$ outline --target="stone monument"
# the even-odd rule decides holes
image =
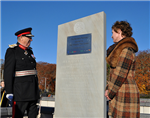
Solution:
[[[106,64],[105,60],[106,54],[106,16],[104,12],[100,12],[89,16],[72,21],[58,26],[58,31],[57,54],[57,58],[56,81],[56,87],[55,110],[55,118],[106,118],[106,100],[104,96],[106,81]]]

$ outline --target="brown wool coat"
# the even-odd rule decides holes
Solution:
[[[106,59],[107,63],[110,64],[111,67],[110,72],[108,83],[106,88],[108,89],[108,95],[111,100],[110,102],[109,100],[109,112],[108,114],[113,118],[139,118],[140,116],[140,104],[139,91],[134,79],[135,71],[135,52],[139,51],[138,50],[138,47],[135,41],[132,37],[126,37],[126,38],[120,41]]]

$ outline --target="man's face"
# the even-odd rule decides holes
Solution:
[[[2,86],[0,87],[4,87],[5,86],[3,80],[0,85]]]
[[[19,43],[26,47],[29,47],[32,40],[32,37],[21,36],[20,39]]]

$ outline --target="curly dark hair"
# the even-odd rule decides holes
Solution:
[[[127,37],[131,37],[133,33],[132,34],[132,29],[130,25],[127,21],[116,21],[112,27],[112,28],[115,32],[119,32],[116,30],[120,29],[122,31],[122,35],[123,35]]]

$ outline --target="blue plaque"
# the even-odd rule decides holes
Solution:
[[[67,55],[79,54],[90,53],[91,53],[91,34],[83,34],[85,35],[81,35],[71,36],[67,37]]]

